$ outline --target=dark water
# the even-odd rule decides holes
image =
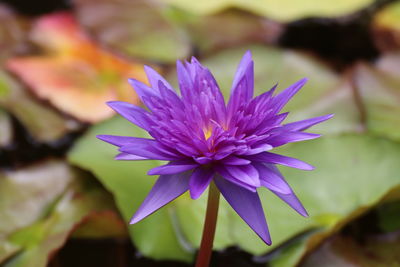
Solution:
[[[68,267],[72,266],[77,267],[128,267],[132,266],[139,267],[189,267],[193,265],[180,262],[170,261],[155,261],[140,255],[131,244],[128,240],[83,240],[71,239],[66,245],[52,260],[49,267]],[[214,252],[212,256],[211,266],[220,267],[265,267],[267,263],[261,262],[257,262],[257,258],[236,248],[232,247],[220,252]]]

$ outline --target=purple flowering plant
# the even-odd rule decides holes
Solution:
[[[108,102],[109,106],[129,121],[148,132],[152,138],[143,138],[123,136],[101,135],[96,137],[118,147],[120,153],[116,156],[116,160],[160,160],[168,163],[149,170],[148,175],[160,175],[150,192],[132,218],[131,224],[137,223],[187,191],[193,199],[197,199],[210,186],[206,218],[199,258],[204,250],[211,251],[218,209],[219,192],[223,196],[236,212],[266,244],[271,245],[271,240],[262,206],[256,189],[264,186],[303,216],[308,216],[305,209],[276,166],[277,164],[304,170],[313,170],[312,166],[300,160],[271,152],[274,148],[290,143],[319,138],[319,134],[304,132],[307,128],[331,118],[332,114],[285,124],[283,122],[289,113],[280,113],[285,105],[302,87],[308,79],[300,80],[278,94],[274,94],[276,86],[261,95],[253,97],[254,85],[254,65],[250,51],[246,52],[237,69],[232,85],[230,98],[226,104],[218,85],[212,74],[193,57],[190,62],[177,62],[177,68],[180,96],[166,80],[150,67],[144,66],[150,86],[133,79],[128,80],[147,109],[129,103],[116,101]],[[206,260],[197,266],[206,266],[209,259]]]

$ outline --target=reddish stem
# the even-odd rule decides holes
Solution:
[[[209,189],[208,197],[208,201],[205,221],[204,225],[202,238],[199,252],[197,258],[195,267],[205,267],[209,266],[211,256],[216,227],[218,213],[220,193],[214,182],[211,182]]]

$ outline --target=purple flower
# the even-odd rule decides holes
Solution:
[[[134,124],[142,128],[150,134],[151,139],[132,137],[104,135],[97,136],[102,140],[119,147],[120,154],[115,157],[119,160],[160,160],[169,162],[148,171],[148,175],[160,175],[149,194],[131,220],[131,224],[138,222],[189,190],[192,198],[197,199],[213,181],[231,206],[265,243],[272,244],[264,213],[256,190],[260,187],[266,187],[303,216],[308,216],[306,211],[275,165],[278,164],[304,170],[313,170],[312,166],[299,160],[270,152],[273,148],[289,143],[317,138],[321,135],[303,132],[307,128],[333,117],[328,115],[286,124],[281,124],[289,113],[280,113],[285,104],[305,85],[306,79],[301,80],[274,96],[275,87],[253,99],[254,81],[253,62],[249,51],[242,58],[233,81],[230,98],[227,104],[212,74],[194,58],[190,62],[177,62],[177,69],[181,94],[179,96],[168,82],[151,68],[144,67],[151,87],[133,79],[129,80],[147,109],[123,102],[114,101],[108,103],[114,110]]]

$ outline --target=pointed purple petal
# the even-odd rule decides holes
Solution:
[[[257,170],[260,176],[261,185],[275,192],[282,194],[290,194],[292,191],[288,184],[286,182],[282,177],[278,175],[266,165],[261,163],[253,163],[253,164]]]
[[[150,159],[165,160],[169,161],[172,160],[180,159],[180,156],[173,153],[169,151],[161,145],[156,141],[152,140],[148,140],[147,142],[138,143],[134,144],[125,145],[120,148],[119,151],[143,157]]]
[[[227,169],[224,165],[220,165],[222,166],[216,166],[215,168],[218,173],[225,179],[235,184],[248,190],[252,192],[256,192],[256,187],[255,187],[251,184],[245,182],[245,181],[237,179],[230,174]]]
[[[322,135],[318,134],[309,133],[301,132],[283,132],[281,133],[276,135],[268,139],[267,142],[274,147],[282,146],[283,145],[289,143],[297,142],[302,141],[315,139],[320,137]]]
[[[148,171],[148,175],[157,175],[174,174],[190,170],[195,168],[199,165],[198,164],[185,162],[170,162],[170,163],[156,167]]]
[[[141,143],[146,143],[155,141],[151,139],[150,139],[135,137],[120,136],[108,135],[97,135],[96,137],[101,140],[116,146],[120,147],[124,145],[134,144]]]
[[[245,155],[249,155],[258,154],[262,152],[266,152],[265,151],[273,149],[273,145],[272,147],[270,144],[264,144],[257,146],[254,148],[249,149],[244,152],[243,154]]]
[[[240,62],[236,71],[232,86],[232,94],[231,92],[232,97],[236,97],[241,96],[245,102],[249,100],[253,97],[254,83],[254,63],[252,59],[252,56],[250,51],[246,51]],[[241,92],[238,92],[239,87],[238,86],[243,77],[247,84],[246,88],[239,88],[245,91]]]
[[[215,174],[213,170],[202,167],[199,167],[193,172],[191,177],[189,183],[190,194],[192,199],[196,199],[201,196],[201,195],[205,190],[208,186]]]
[[[318,124],[331,118],[335,115],[333,114],[330,114],[318,117],[317,117],[299,121],[286,124],[282,127],[289,131],[302,131],[307,129],[316,124]]]
[[[161,175],[158,179],[148,195],[144,201],[131,219],[130,224],[133,224],[138,222],[178,197],[188,190],[189,186],[189,180],[190,174],[186,173],[179,173],[181,174],[165,175]]]
[[[271,240],[267,224],[264,213],[258,194],[251,192],[224,179],[218,176],[214,180],[218,188],[224,197],[227,201],[237,213],[253,230],[266,244],[271,245]]]
[[[192,87],[193,89],[193,82],[191,78],[189,73],[181,61],[177,61],[176,65],[178,78],[180,91],[181,91],[182,98],[186,100],[187,102],[190,98],[190,91]]]
[[[147,111],[139,107],[132,104],[126,102],[116,101],[111,101],[106,103],[118,113],[126,119],[136,125],[148,131],[150,128],[151,123],[149,119],[146,117]]]
[[[287,194],[283,194],[277,191],[275,191],[270,188],[269,188],[272,192],[280,198],[301,215],[305,217],[309,217],[307,212],[291,188],[291,193]],[[283,182],[287,183],[282,175],[276,166],[272,165],[267,165],[271,171],[273,171],[276,175],[280,177]]]
[[[173,90],[172,86],[156,71],[152,68],[148,66],[145,65],[144,68],[146,74],[149,82],[152,88],[157,89],[155,90],[160,91],[159,86],[159,82],[161,81],[162,83],[167,89],[172,90]]]
[[[228,166],[225,167],[230,174],[236,179],[243,182],[251,185],[255,187],[259,187],[261,185],[260,183],[258,171],[253,166],[249,164],[249,165]]]
[[[138,160],[148,160],[148,158],[141,157],[139,156],[126,153],[119,153],[116,157],[115,155],[115,160],[127,160],[131,161]]]
[[[273,107],[274,105],[273,111],[274,113],[278,113],[286,104],[302,87],[307,81],[307,78],[303,78],[286,89],[273,98]]]
[[[264,152],[256,155],[248,156],[249,160],[267,163],[278,164],[294,168],[305,170],[313,170],[314,168],[313,166],[307,163],[297,159],[269,152]]]
[[[243,158],[241,158],[234,156],[231,155],[221,160],[221,163],[227,165],[246,165],[251,163],[251,161]]]
[[[128,81],[134,89],[136,93],[143,103],[143,97],[147,97],[154,96],[159,97],[159,94],[158,87],[154,88],[149,87],[145,84],[135,79],[130,78]]]

